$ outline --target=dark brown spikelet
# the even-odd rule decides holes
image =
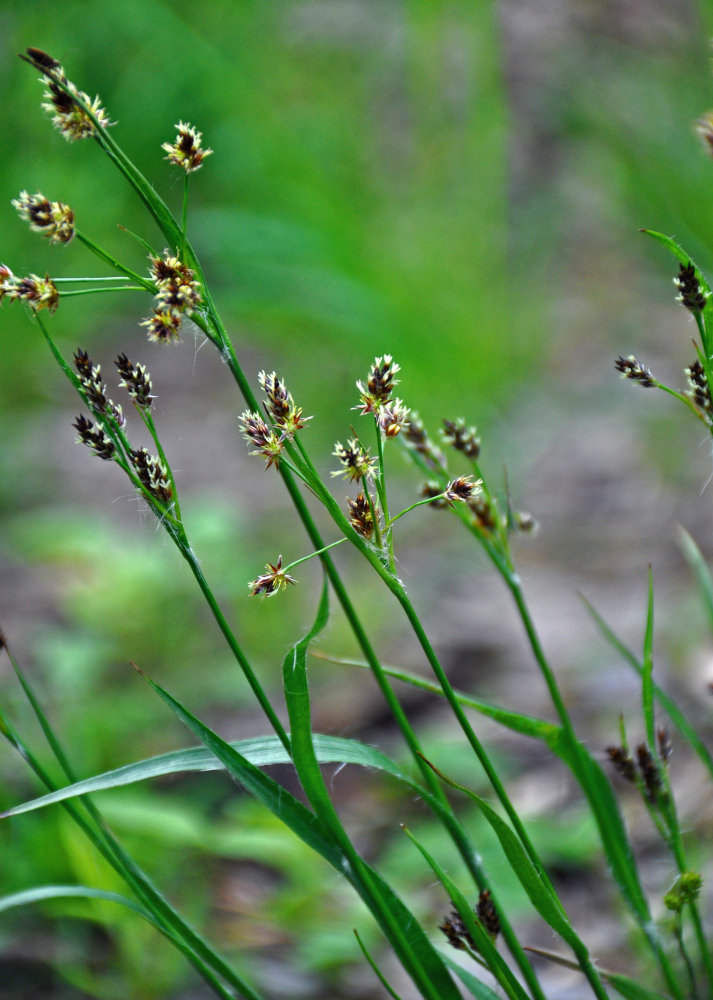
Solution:
[[[130,450],[129,456],[138,477],[145,490],[156,499],[165,504],[169,503],[173,496],[173,490],[169,476],[160,459],[149,454],[145,448]]]
[[[371,538],[374,532],[374,524],[372,512],[367,499],[362,490],[354,499],[347,497],[347,502],[349,510],[349,519],[352,526],[358,534],[365,538]]]
[[[678,300],[691,312],[702,312],[705,307],[707,299],[710,293],[704,291],[698,279],[694,265],[690,261],[688,265],[680,264],[679,273],[674,282],[679,290]]]
[[[37,68],[44,72],[51,72],[60,68],[61,66],[60,62],[49,55],[49,54],[38,48],[28,47],[26,50],[26,56],[19,55],[20,57],[30,62]]]
[[[439,929],[443,932],[451,945],[458,950],[463,950],[466,944],[474,949],[475,947],[473,940],[467,929],[463,920],[454,909],[444,920],[443,924],[439,925]]]
[[[99,457],[104,460],[109,460],[113,458],[115,453],[115,448],[114,444],[104,431],[84,415],[79,415],[73,424],[79,436],[79,441],[87,446]]]
[[[647,795],[650,801],[656,801],[662,789],[662,778],[657,764],[651,752],[645,743],[641,743],[636,747],[637,760],[641,776],[643,780]]]
[[[496,938],[500,931],[500,921],[498,915],[491,898],[490,891],[486,889],[480,892],[479,899],[476,910],[477,916],[485,930],[492,939]]]
[[[151,407],[153,400],[151,379],[144,365],[133,363],[123,352],[115,360],[115,365],[122,379],[120,386],[126,388],[133,401],[139,406],[147,410]]]
[[[497,526],[497,514],[490,500],[482,494],[473,498],[468,501],[468,506],[474,515],[477,526],[483,530],[488,531],[494,530]]]
[[[450,446],[466,455],[470,460],[477,460],[480,454],[481,442],[474,427],[467,428],[464,420],[460,418],[455,421],[444,419],[444,426],[443,435],[444,439]]]
[[[427,481],[420,489],[419,494],[422,498],[429,499],[433,498],[432,502],[429,506],[436,509],[443,509],[450,506],[443,495],[443,488],[437,483],[433,481]]]
[[[657,383],[651,371],[641,364],[637,360],[632,354],[626,358],[619,356],[614,363],[615,368],[622,373],[622,376],[639,384],[643,388],[655,387]]]
[[[606,750],[611,762],[618,773],[626,780],[632,783],[636,783],[637,777],[636,767],[634,761],[626,749],[619,746],[607,746]]]
[[[711,396],[710,389],[705,371],[699,359],[696,359],[685,371],[688,380],[689,388],[686,394],[694,403],[710,419],[713,414],[713,403]]]
[[[0,650],[7,648],[7,640],[4,632],[0,628]]]

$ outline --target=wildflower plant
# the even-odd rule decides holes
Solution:
[[[44,317],[75,291],[60,278],[15,277],[5,264],[0,271],[0,298],[24,300],[55,361],[83,404],[74,424],[78,440],[96,456],[118,466],[185,560],[269,730],[262,741],[227,742],[147,675],[146,683],[202,745],[79,780],[18,663],[11,662],[68,784],[57,788],[33,749],[2,713],[0,731],[47,787],[47,794],[9,809],[4,818],[59,803],[124,881],[129,897],[85,886],[37,888],[0,900],[0,909],[66,894],[110,900],[139,913],[180,950],[218,997],[263,997],[239,959],[228,961],[177,912],[109,830],[89,794],[178,770],[222,768],[347,881],[365,904],[419,995],[429,1000],[454,1000],[467,994],[479,999],[545,1000],[546,993],[522,936],[503,904],[500,876],[485,869],[476,840],[453,803],[467,801],[490,827],[535,914],[558,939],[557,952],[539,953],[580,971],[583,996],[691,1000],[713,990],[713,960],[700,902],[702,876],[692,867],[676,810],[669,764],[673,736],[656,716],[665,713],[679,740],[690,743],[713,779],[713,761],[685,715],[653,679],[653,593],[650,589],[642,655],[631,654],[592,609],[602,633],[641,677],[644,738],[631,753],[622,721],[618,744],[608,748],[610,774],[577,735],[559,683],[540,640],[513,557],[512,535],[536,527],[530,514],[513,509],[508,491],[497,490],[481,467],[482,444],[477,430],[456,414],[445,420],[437,445],[416,413],[395,392],[401,368],[389,353],[376,358],[355,384],[352,428],[345,426],[330,456],[310,455],[307,401],[293,398],[283,373],[261,371],[256,378],[259,396],[241,365],[188,234],[188,181],[210,155],[197,128],[179,121],[175,141],[162,144],[167,162],[184,174],[183,205],[177,219],[120,146],[102,104],[70,82],[58,60],[35,48],[22,57],[40,73],[46,88],[43,105],[66,140],[91,139],[136,192],[161,233],[162,246],[147,246],[149,276],[137,274],[76,229],[71,208],[24,190],[12,203],[29,227],[55,243],[82,247],[97,256],[125,286],[146,293],[150,315],[142,321],[152,348],[177,341],[184,318],[190,318],[225,363],[242,398],[236,425],[250,453],[263,461],[266,475],[281,480],[309,540],[309,550],[288,561],[279,556],[246,584],[250,596],[281,598],[300,581],[295,567],[313,557],[321,561],[324,582],[312,628],[288,651],[283,664],[284,706],[270,699],[202,569],[180,504],[180,488],[154,418],[154,386],[146,364],[120,353],[114,363],[127,418],[100,363],[79,347],[70,362],[60,353]],[[523,715],[454,689],[399,573],[398,522],[406,516],[458,519],[465,534],[483,550],[514,602],[535,664],[545,682],[556,721]],[[590,954],[586,928],[576,928],[496,764],[478,735],[474,712],[545,745],[573,777],[597,829],[603,857],[645,954],[648,971],[645,984],[608,967],[607,956]],[[458,882],[415,830],[405,829],[404,848],[422,857],[439,886],[445,916],[440,928],[423,924],[375,865],[362,855],[342,821],[320,767],[331,761],[378,769],[420,798],[439,823],[464,865]],[[314,732],[307,665],[310,646],[328,622],[330,593],[341,609],[411,757],[410,771],[360,741]],[[375,586],[388,591],[419,646],[433,681],[383,665],[332,553],[345,542],[373,570]],[[701,338],[683,392],[663,386],[635,357],[617,359],[621,375],[647,388],[660,388],[680,399],[710,428],[710,380],[713,364],[710,290],[700,271],[674,242],[658,235],[682,262],[677,281],[680,300],[695,318]],[[397,681],[422,688],[445,700],[464,744],[487,778],[487,795],[456,782],[429,757],[394,688]],[[669,854],[673,883],[661,903],[673,921],[658,921],[641,878],[612,777],[636,787]],[[396,449],[410,461],[423,482],[413,486],[413,502],[395,512],[388,482]],[[277,763],[290,765],[302,788],[302,800],[262,768]],[[398,996],[359,936],[362,954],[390,995]],[[152,439],[150,449],[135,442],[136,422]],[[452,961],[452,948],[469,956],[467,967]],[[312,511],[316,502],[329,529],[321,530]]]

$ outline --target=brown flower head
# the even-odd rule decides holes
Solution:
[[[53,124],[68,141],[85,138],[96,134],[98,128],[105,128],[115,123],[110,122],[106,112],[96,96],[93,101],[85,92],[79,91],[75,85],[68,80],[60,63],[39,49],[29,48],[25,58],[41,71],[47,88],[44,95],[45,101],[42,105],[43,110],[52,115]]]
[[[642,364],[632,355],[626,358],[619,356],[616,360],[614,365],[616,369],[622,373],[622,377],[626,378],[638,383],[644,388],[648,388],[657,386],[657,382],[651,371]]]
[[[697,276],[695,267],[690,261],[688,265],[680,264],[678,276],[672,280],[679,290],[676,300],[680,302],[692,313],[702,312],[711,293],[702,287]]]
[[[187,123],[180,122],[176,125],[177,135],[174,143],[164,142],[161,147],[168,155],[164,158],[174,165],[181,167],[187,174],[197,171],[202,166],[203,160],[214,152],[210,149],[202,147],[202,133]]]
[[[244,439],[250,444],[255,445],[255,450],[250,452],[251,455],[261,455],[267,459],[266,469],[273,465],[277,468],[284,446],[284,438],[268,425],[264,419],[257,413],[246,410],[241,414],[239,421]]]
[[[360,394],[361,404],[355,409],[360,409],[363,414],[371,412],[378,414],[384,405],[390,402],[392,390],[399,381],[394,378],[400,369],[399,365],[395,363],[390,355],[376,358],[370,370],[366,385],[359,380],[356,384]]]
[[[56,310],[59,300],[59,291],[48,274],[43,278],[33,274],[20,278],[16,276],[3,264],[0,268],[0,302],[5,296],[12,301],[18,300],[27,302],[34,311],[45,309],[52,313]]]
[[[471,460],[477,460],[480,454],[481,443],[475,427],[467,427],[463,418],[452,420],[444,419],[443,439],[450,446],[466,455]]]
[[[27,191],[22,191],[17,199],[12,200],[12,205],[18,212],[21,218],[29,223],[32,230],[41,233],[52,243],[69,243],[75,235],[74,222],[74,215],[71,209],[61,202],[51,202],[40,193],[29,195]]]
[[[354,499],[347,497],[347,502],[349,510],[349,517],[350,523],[357,533],[367,539],[371,538],[374,532],[374,518],[372,513],[372,509],[366,496],[362,490]],[[378,507],[374,509],[378,518],[379,514]]]
[[[335,448],[332,454],[340,461],[342,468],[330,473],[334,477],[343,475],[351,481],[358,482],[365,479],[374,477],[376,473],[375,461],[368,453],[357,439],[350,439],[345,447],[340,441],[335,444]]]
[[[161,460],[156,456],[150,455],[146,448],[129,451],[129,457],[140,481],[146,492],[163,504],[167,504],[173,499],[173,489],[168,471]]]
[[[152,393],[152,385],[151,378],[143,364],[135,364],[129,360],[126,354],[122,353],[116,359],[114,363],[121,377],[120,386],[127,389],[129,395],[136,405],[146,410],[151,407],[154,397]]]
[[[297,581],[286,573],[282,568],[282,558],[281,554],[275,564],[266,563],[266,572],[253,581],[248,584],[252,596],[268,596],[275,595],[279,590],[286,589],[288,584],[294,585]]]
[[[461,476],[448,483],[444,492],[445,498],[451,505],[456,502],[468,502],[480,493],[482,486],[482,480],[475,481],[472,476]]]
[[[261,370],[258,375],[258,380],[267,398],[267,409],[274,419],[283,439],[292,440],[297,432],[305,426],[310,417],[304,417],[302,408],[296,406],[292,396],[287,390],[284,380],[280,379],[275,372],[267,373]]]
[[[77,441],[86,445],[99,457],[105,460],[113,459],[115,452],[114,444],[105,432],[84,415],[79,415],[73,425],[77,431],[78,435]]]

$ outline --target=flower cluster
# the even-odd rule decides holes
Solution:
[[[156,342],[168,343],[178,339],[183,312],[190,314],[202,301],[198,283],[195,279],[193,271],[177,257],[165,250],[163,258],[150,256],[151,267],[150,274],[158,289],[155,298],[158,304],[151,317],[140,324],[147,327],[149,339]]]
[[[342,467],[338,470],[332,471],[331,475],[334,477],[342,475],[351,481],[356,482],[375,477],[376,473],[375,461],[357,439],[353,438],[348,441],[345,447],[340,441],[335,444],[335,448],[332,454],[338,459]]]
[[[42,233],[52,243],[69,243],[73,238],[75,234],[73,211],[66,205],[60,201],[50,202],[41,192],[30,196],[27,191],[22,191],[17,199],[13,199],[11,203],[22,219],[28,222],[33,231]]]
[[[146,410],[150,409],[153,401],[151,378],[143,364],[135,364],[123,353],[117,357],[114,363],[121,377],[120,386],[127,389],[129,395],[136,405]]]
[[[665,792],[660,765],[645,742],[636,746],[636,762],[626,746],[606,746],[607,754],[616,771],[628,782],[640,785],[649,801],[655,804]],[[657,741],[660,761],[665,764],[672,752],[668,731],[662,727],[657,730]]]
[[[696,359],[685,371],[687,377],[689,388],[686,394],[692,400],[696,407],[703,412],[710,423],[713,419],[713,402],[711,398],[710,389],[705,371],[700,361]]]
[[[383,433],[388,437],[395,437],[404,428],[408,426],[409,410],[400,399],[392,396],[392,390],[398,382],[395,377],[401,367],[388,355],[375,358],[365,385],[361,380],[356,383],[360,396],[360,404],[355,408],[360,410],[362,414],[373,413]]]
[[[47,87],[42,108],[52,115],[53,124],[68,141],[85,138],[96,134],[98,127],[103,129],[113,124],[96,96],[93,101],[85,92],[78,90],[74,84],[67,80],[63,68],[59,62],[40,49],[30,48],[27,51],[27,60],[42,72]]]
[[[711,293],[702,287],[696,273],[695,267],[690,261],[688,265],[680,264],[678,276],[674,278],[674,283],[679,290],[676,300],[680,302],[692,313],[702,312]]]
[[[173,496],[173,489],[167,469],[158,457],[150,455],[146,448],[129,450],[129,458],[144,489],[152,496],[164,504],[169,503]]]
[[[83,415],[79,415],[73,424],[78,434],[78,443],[82,443],[89,447],[96,455],[104,460],[111,460],[115,454],[115,445],[102,428],[94,424],[90,419]]]
[[[241,414],[239,421],[243,436],[247,443],[255,445],[255,450],[251,451],[250,455],[262,455],[267,461],[266,469],[273,465],[278,467],[285,440],[282,435],[268,425],[264,419],[257,413],[247,410]]]
[[[101,365],[94,365],[86,352],[79,349],[74,355],[74,364],[79,376],[81,392],[88,405],[95,413],[112,419],[118,427],[122,428],[126,425],[126,420],[120,405],[115,404],[106,394],[106,386],[102,379]]]
[[[280,590],[286,588],[288,584],[295,584],[296,580],[292,577],[288,575],[286,571],[282,569],[282,556],[280,555],[277,560],[276,564],[267,563],[265,568],[266,572],[253,581],[248,584],[252,596],[268,596],[276,594]]]
[[[281,434],[283,439],[292,440],[298,430],[302,429],[311,417],[303,417],[302,408],[296,406],[292,396],[287,390],[284,380],[280,379],[274,371],[268,375],[265,371],[260,371],[258,375],[258,381],[267,399],[267,408]]]
[[[187,174],[197,171],[202,166],[203,160],[214,152],[210,149],[202,147],[202,133],[189,124],[180,122],[176,124],[177,135],[174,143],[163,143],[162,148],[168,155],[164,158],[174,165],[181,167]]]
[[[443,439],[448,445],[461,452],[469,459],[476,461],[480,455],[481,443],[475,427],[467,428],[463,417],[455,420],[444,419]]]
[[[0,302],[5,296],[12,301],[19,300],[27,302],[35,311],[46,309],[51,313],[56,310],[59,300],[59,291],[48,274],[43,278],[33,274],[21,278],[16,277],[8,267],[0,264]]]
[[[378,507],[374,507],[369,498],[361,490],[355,499],[347,497],[350,524],[358,534],[367,539],[370,539],[374,533],[374,517],[379,518],[380,511]]]
[[[476,946],[463,920],[457,911],[453,910],[445,919],[443,924],[439,928],[445,935],[452,946],[457,949],[462,950],[468,947],[477,950]],[[479,899],[474,914],[478,922],[491,939],[495,939],[500,932],[500,920],[491,898],[490,890],[484,889],[479,894]]]
[[[622,356],[618,357],[615,362],[615,368],[622,373],[622,377],[626,378],[638,383],[644,388],[656,387],[658,384],[651,371],[643,365],[632,355],[625,358]]]
[[[445,500],[451,505],[456,502],[469,502],[479,495],[482,490],[482,480],[475,481],[472,476],[461,476],[449,482],[443,492]]]

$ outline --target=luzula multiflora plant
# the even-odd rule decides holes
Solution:
[[[463,860],[469,884],[462,890],[409,830],[407,835],[433,871],[454,908],[441,927],[447,941],[487,970],[502,995],[519,1000],[545,1000],[531,961],[498,898],[497,879],[490,878],[445,791],[469,798],[492,828],[535,911],[559,937],[573,957],[549,956],[580,968],[592,996],[607,998],[611,987],[624,996],[694,998],[701,985],[700,967],[713,984],[710,956],[696,904],[698,882],[687,866],[668,778],[663,740],[656,741],[652,705],[660,696],[651,679],[650,628],[642,665],[647,740],[631,760],[624,735],[611,761],[634,777],[677,862],[678,875],[664,903],[674,915],[673,950],[654,922],[612,787],[592,753],[578,740],[553,670],[540,643],[514,564],[510,536],[535,528],[531,515],[513,510],[508,494],[498,497],[480,468],[481,443],[477,431],[456,415],[446,420],[437,445],[419,419],[395,393],[400,367],[389,354],[376,358],[354,395],[359,425],[335,443],[330,477],[320,476],[304,442],[309,420],[277,372],[260,372],[257,379],[264,398],[260,403],[241,367],[187,233],[189,179],[209,155],[199,131],[181,120],[175,140],[162,144],[167,161],[185,174],[182,210],[178,221],[113,138],[105,109],[68,80],[58,61],[32,48],[23,58],[41,72],[47,88],[44,106],[66,140],[93,139],[133,187],[162,233],[162,247],[144,245],[149,261],[148,276],[134,272],[78,230],[71,208],[24,190],[13,203],[21,217],[52,243],[85,247],[109,266],[123,289],[142,290],[154,298],[149,316],[142,321],[151,343],[174,344],[188,318],[219,351],[245,401],[238,425],[251,453],[264,461],[267,475],[281,477],[307,533],[310,551],[288,562],[267,552],[265,570],[247,585],[252,596],[275,596],[297,584],[296,565],[316,556],[414,761],[418,781],[374,750],[351,741],[331,741],[311,731],[306,649],[328,618],[325,586],[314,627],[289,653],[283,666],[289,733],[252,668],[201,569],[182,516],[178,487],[154,421],[154,391],[146,366],[122,353],[115,361],[120,385],[154,443],[152,450],[135,446],[121,406],[110,398],[101,366],[79,348],[70,364],[60,354],[41,315],[78,291],[58,278],[16,278],[6,266],[0,270],[0,297],[26,301],[54,356],[86,407],[74,423],[79,440],[101,459],[118,465],[170,536],[190,568],[273,733],[268,743],[272,762],[292,761],[308,803],[307,807],[251,762],[249,748],[227,744],[156,684],[148,682],[224,768],[348,880],[364,900],[421,996],[434,1000],[456,1000],[461,995],[449,971],[449,958],[434,947],[429,935],[378,872],[360,856],[340,822],[319,769],[319,761],[354,760],[385,769],[416,791],[442,824]],[[512,596],[558,719],[553,723],[501,709],[454,691],[397,571],[395,524],[406,514],[426,505],[457,517],[484,550]],[[594,817],[613,879],[635,920],[652,961],[651,990],[617,973],[600,971],[570,921],[526,828],[466,711],[466,706],[545,744],[573,774]],[[430,683],[383,667],[333,560],[332,549],[346,542],[367,561],[403,612],[436,679],[428,688],[446,699],[498,802],[498,809],[470,789],[454,783],[428,759],[391,683],[394,678],[423,686]],[[220,997],[261,995],[181,919],[106,830],[92,805],[83,829],[124,878],[144,913],[184,954]],[[633,359],[619,359],[620,371],[643,386],[665,388],[707,420],[710,356],[707,325],[708,287],[686,256],[678,284],[683,302],[696,316],[703,343],[689,372],[690,394],[669,390]],[[425,478],[419,498],[395,514],[391,509],[388,484],[389,450],[402,446]],[[25,679],[19,676],[69,782],[76,780]],[[323,539],[305,497],[318,502],[331,519],[332,541]],[[32,753],[2,718],[2,732],[51,787]],[[494,999],[492,986],[461,970],[465,988],[477,998]],[[693,959],[682,926],[686,915],[694,922],[697,954]],[[51,796],[66,802],[83,791],[81,782]],[[451,472],[446,454],[466,466]],[[99,787],[121,783],[109,773]],[[329,482],[351,491],[336,497]],[[37,802],[18,807],[13,813],[37,807]],[[95,289],[106,293],[108,278]]]

